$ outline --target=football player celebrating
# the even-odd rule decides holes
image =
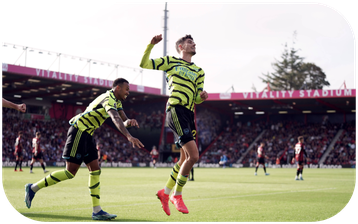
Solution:
[[[182,190],[188,179],[189,174],[194,164],[199,160],[199,152],[195,142],[196,130],[194,116],[194,108],[195,104],[200,104],[208,98],[207,92],[203,90],[205,74],[202,69],[192,62],[192,58],[196,53],[196,45],[191,35],[187,35],[179,39],[176,43],[176,49],[180,57],[167,56],[155,59],[150,59],[150,53],[154,46],[162,40],[162,34],[153,37],[150,43],[147,47],[141,60],[140,67],[148,69],[159,70],[165,71],[170,93],[167,104],[167,113],[166,120],[170,128],[173,132],[176,138],[176,144],[180,151],[180,159],[174,166],[172,171],[164,188],[157,192],[157,196],[161,201],[163,209],[167,215],[171,215],[168,204],[170,191],[174,190],[173,194],[170,196],[170,200],[175,206],[178,211],[185,214],[189,213],[187,208],[182,199]]]

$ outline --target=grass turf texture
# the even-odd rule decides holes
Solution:
[[[226,168],[195,168],[195,181],[188,181],[183,190],[183,198],[189,210],[189,214],[184,215],[176,210],[173,204],[169,203],[171,215],[167,216],[162,209],[160,202],[155,195],[157,190],[163,188],[171,171],[171,168],[103,168],[100,179],[101,187],[101,205],[104,210],[118,217],[111,221],[137,222],[152,221],[159,222],[163,221],[174,222],[262,222],[318,221],[328,219],[341,211],[349,201],[353,193],[355,182],[355,169],[304,169],[304,181],[294,181],[296,169],[268,169],[271,175],[265,176],[261,167],[258,171],[258,175],[254,177],[254,168]],[[40,168],[34,168],[34,173],[30,174],[29,169],[25,167],[24,172],[14,172],[12,168],[2,168],[3,186],[8,200],[19,213],[33,220],[51,222],[90,222],[92,210],[88,187],[88,170],[81,167],[74,179],[68,180],[47,188],[43,188],[35,195],[31,209],[27,208],[24,201],[24,184],[33,183],[46,176]],[[60,169],[57,167],[47,167],[50,172]]]

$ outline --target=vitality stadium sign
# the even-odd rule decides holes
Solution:
[[[356,89],[339,89],[337,90],[303,90],[281,91],[254,92],[232,93],[217,93],[209,94],[209,100],[250,100],[279,99],[296,99],[319,98],[328,98],[351,97],[356,97]]]

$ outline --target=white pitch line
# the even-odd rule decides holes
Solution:
[[[321,189],[314,189],[304,190],[294,191],[278,192],[259,194],[243,195],[231,196],[221,197],[211,198],[191,199],[187,199],[184,201],[195,201],[212,200],[216,200],[234,198],[253,197],[258,196],[262,196],[273,195],[290,193],[307,192],[314,191],[333,190],[337,188],[323,188]],[[28,214],[45,213],[60,212],[65,211],[82,210],[91,209],[89,208],[78,208],[74,209],[58,210],[44,211],[34,212],[20,213],[24,215]],[[131,204],[119,205],[105,206],[106,208],[115,207],[135,206],[145,205],[152,204],[158,204],[157,200],[156,202],[138,203]]]

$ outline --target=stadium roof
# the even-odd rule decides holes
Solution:
[[[3,64],[2,73],[2,77],[3,97],[11,101],[18,102],[32,103],[37,101],[44,104],[59,103],[83,105],[87,105],[98,95],[106,91],[112,87],[113,80],[107,80],[76,75],[61,73],[40,69],[18,66],[7,64]],[[129,100],[136,100],[150,97],[152,100],[166,98],[160,94],[160,90],[161,89],[130,84],[130,95]]]
[[[239,93],[217,93],[209,94],[209,100],[201,105],[205,108],[216,110],[223,114],[228,115],[237,114],[235,115],[274,114],[291,114],[314,113],[355,113],[356,101],[356,89],[342,89],[340,90],[312,90],[282,91]],[[102,79],[62,73],[40,69],[19,66],[7,64],[3,64],[2,69],[3,97],[14,102],[23,102],[36,105],[56,103],[87,105],[98,95],[111,88],[112,81]],[[130,84],[130,95],[126,101],[136,101],[146,99],[153,101],[165,101],[168,96],[160,94],[160,89],[149,87]]]

